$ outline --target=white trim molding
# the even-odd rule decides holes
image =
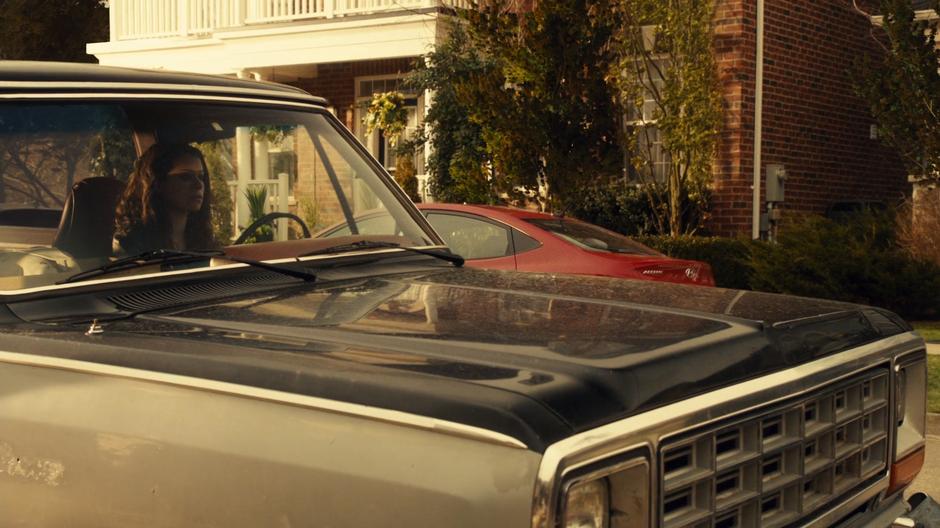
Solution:
[[[437,39],[439,13],[432,11],[417,13],[400,11],[382,16],[367,16],[325,20],[314,20],[297,24],[269,24],[264,27],[243,27],[217,31],[210,35],[129,40],[87,44],[87,51],[105,65],[229,75],[245,70],[296,65],[333,63],[419,56],[432,50]]]

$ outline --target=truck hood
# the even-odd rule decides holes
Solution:
[[[52,331],[45,336],[74,341],[77,347],[64,347],[81,359],[225,381],[408,412],[494,430],[515,437],[536,451],[562,438],[649,409],[795,365],[907,330],[905,323],[889,312],[849,304],[733,290],[603,278],[510,273],[467,269],[413,273],[292,288],[109,323],[94,341],[76,332]]]

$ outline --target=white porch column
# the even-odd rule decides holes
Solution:
[[[178,21],[178,32],[180,36],[185,36],[189,34],[189,0],[178,0],[178,7],[177,11]]]
[[[433,151],[433,148],[430,141],[426,141],[423,146],[424,150],[424,167],[417,168],[424,176],[424,182],[422,182],[425,187],[425,192],[422,197],[426,202],[431,203],[435,202],[435,197],[431,194],[429,186],[430,176],[427,170],[427,164]],[[426,117],[433,103],[434,91],[430,90],[424,90],[424,108],[423,115],[421,119],[421,124],[425,123]]]
[[[114,42],[118,40],[118,31],[117,4],[124,0],[111,0],[108,6],[109,16],[109,30],[110,34],[109,36],[110,42]]]
[[[248,183],[252,178],[252,143],[250,127],[237,127],[236,132],[237,171],[236,200],[236,220],[238,232],[247,227],[250,219],[250,211],[246,194]],[[247,71],[242,70],[236,73],[239,78],[244,78],[250,75]]]
[[[249,127],[238,127],[236,130],[237,171],[236,200],[236,219],[238,230],[240,231],[248,226],[250,218],[250,211],[246,194],[248,183],[251,179],[252,172],[251,161],[251,135]]]
[[[265,137],[256,137],[253,142],[254,152],[254,175],[253,179],[260,180],[266,180],[270,179],[269,142]]]
[[[279,212],[289,212],[289,175],[286,173],[279,173],[277,176],[277,202],[276,207]],[[289,220],[285,219],[279,219],[275,221],[276,223],[276,240],[281,241],[288,240],[288,224]]]

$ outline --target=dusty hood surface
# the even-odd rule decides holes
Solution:
[[[560,438],[648,409],[905,331],[905,324],[888,313],[848,304],[721,289],[611,279],[451,269],[296,287],[235,300],[146,315],[106,325],[104,334],[89,338],[78,332],[53,331],[29,334],[29,340],[64,339],[74,343],[61,353],[36,345],[43,353],[232,382],[405,411],[509,433],[537,451]]]

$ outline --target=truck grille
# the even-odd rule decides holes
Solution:
[[[777,528],[811,515],[847,492],[859,487],[870,477],[886,470],[889,411],[888,370],[879,369],[830,386],[783,405],[770,406],[743,419],[693,431],[679,440],[663,442],[660,454],[661,483],[658,526],[665,528]]]

